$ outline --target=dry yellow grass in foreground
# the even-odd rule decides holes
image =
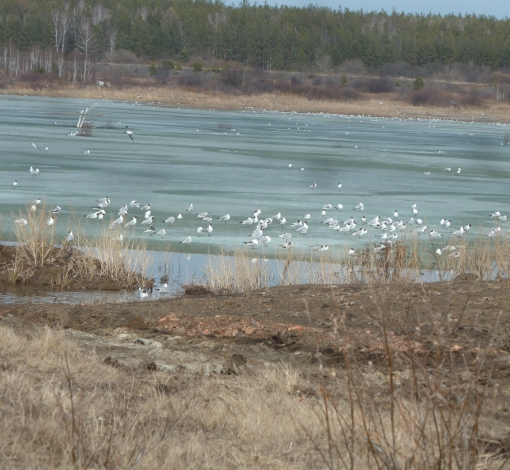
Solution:
[[[116,368],[99,361],[92,351],[82,352],[61,333],[47,329],[17,334],[8,328],[0,327],[0,388],[2,424],[0,428],[0,467],[5,468],[169,468],[258,468],[303,469],[309,468],[394,469],[504,469],[505,457],[489,446],[502,436],[501,424],[494,419],[496,394],[482,383],[491,381],[483,367],[488,350],[481,349],[475,359],[463,365],[455,365],[450,342],[451,325],[442,323],[437,314],[436,356],[423,358],[412,352],[412,342],[395,345],[385,331],[385,313],[381,311],[381,340],[389,358],[387,372],[356,363],[339,316],[336,331],[340,351],[345,355],[345,369],[325,373],[318,362],[317,373],[304,378],[296,371],[282,365],[275,365],[241,375],[202,376],[167,374],[146,366],[136,369]]]
[[[0,94],[100,99],[123,100],[145,102],[157,102],[172,107],[203,109],[230,110],[253,108],[286,112],[300,112],[366,115],[382,117],[423,118],[436,118],[471,121],[510,122],[510,105],[495,102],[481,108],[463,107],[459,108],[451,107],[413,106],[408,103],[394,99],[392,94],[382,95],[362,101],[334,101],[314,100],[281,93],[274,94],[246,95],[235,96],[216,91],[202,92],[184,88],[169,88],[150,86],[135,86],[121,89],[113,88],[100,88],[96,86],[81,87],[70,85],[38,89],[13,85],[6,89],[0,90]]]

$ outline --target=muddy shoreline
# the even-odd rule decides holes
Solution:
[[[325,366],[338,367],[343,364],[343,355],[339,353],[338,338],[335,333],[341,320],[356,341],[350,346],[356,350],[359,361],[367,361],[381,353],[377,314],[382,304],[386,310],[395,347],[405,344],[410,338],[419,342],[422,353],[427,352],[427,336],[434,325],[419,324],[431,309],[443,317],[453,319],[460,324],[455,340],[461,350],[467,353],[475,347],[483,347],[493,340],[494,358],[510,356],[510,281],[480,281],[473,275],[461,275],[453,281],[421,285],[306,285],[274,287],[236,295],[181,295],[174,298],[151,301],[131,301],[120,303],[95,303],[74,305],[52,304],[0,304],[1,325],[8,325],[17,330],[46,327],[81,332],[114,341],[119,332],[134,338],[141,337],[164,344],[200,344],[207,341],[213,349],[222,348],[224,344],[234,345],[238,353],[250,358],[252,345],[265,345],[277,358],[306,369],[316,363],[318,350]],[[510,395],[510,374],[505,386]]]

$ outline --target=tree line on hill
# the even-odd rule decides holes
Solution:
[[[458,63],[500,69],[510,66],[510,19],[471,15],[428,15],[359,11],[310,6],[304,8],[250,4],[245,0],[237,6],[231,6],[220,1],[188,0],[5,0],[0,3],[0,59],[9,75],[15,75],[22,70],[57,73],[59,77],[76,81],[90,78],[91,64],[98,61],[113,62],[119,49],[149,60],[173,59],[183,62],[195,59],[234,61],[247,66],[270,70],[327,70],[353,59],[361,60],[365,66],[374,69],[393,63],[401,63],[417,66]]]

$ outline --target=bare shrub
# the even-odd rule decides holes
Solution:
[[[300,74],[294,74],[291,78],[291,84],[294,85],[301,85],[303,82],[303,76]]]
[[[481,107],[485,104],[483,99],[479,96],[474,94],[466,94],[468,95],[463,95],[458,98],[457,99],[460,105],[470,107]]]
[[[81,137],[92,137],[92,133],[93,127],[90,121],[84,121],[81,127],[80,127],[77,135]]]
[[[328,438],[326,448],[301,424],[303,430],[314,444],[327,468],[349,468],[424,469],[503,468],[509,457],[488,451],[482,435],[491,429],[483,424],[491,412],[488,394],[491,381],[491,368],[485,363],[493,347],[493,336],[482,346],[473,339],[472,352],[464,351],[455,342],[460,320],[449,312],[449,299],[445,299],[445,310],[439,312],[431,308],[432,302],[425,292],[420,300],[425,306],[415,318],[406,313],[406,307],[390,309],[385,303],[385,287],[374,282],[370,287],[371,296],[378,309],[373,319],[377,339],[364,348],[372,360],[360,362],[356,347],[356,330],[351,328],[343,315],[339,313],[334,321],[339,350],[344,357],[346,366],[342,384],[337,387],[325,384],[321,394],[322,406],[317,418],[322,424]],[[395,331],[409,331],[410,335],[399,335]],[[337,303],[340,309],[341,299]]]
[[[345,61],[337,68],[337,72],[341,74],[352,75],[365,75],[367,70],[365,65],[364,65],[362,60],[358,59],[353,59]]]
[[[425,88],[420,90],[412,92],[409,97],[410,103],[414,106],[450,106],[453,96],[453,95],[442,91],[437,89],[429,88]]]
[[[410,78],[419,75],[414,72],[413,68],[410,64],[403,62],[396,62],[394,63],[384,64],[378,68],[378,71],[381,76],[396,77],[403,77]]]
[[[314,86],[319,87],[322,85],[323,85],[323,77],[319,75],[314,77],[312,82]]]
[[[231,67],[229,66],[222,70],[220,75],[222,83],[226,85],[230,86],[236,89],[240,88],[243,84],[244,78],[244,72],[241,67],[237,67],[233,66]]]
[[[113,62],[115,62],[121,64],[134,64],[139,63],[139,60],[137,56],[132,52],[124,49],[120,49],[115,52]]]
[[[395,87],[394,81],[388,77],[382,77],[378,78],[374,78],[369,80],[367,88],[370,93],[385,93],[392,92]]]
[[[199,87],[202,83],[203,79],[202,78],[202,74],[191,73],[186,71],[184,71],[179,75],[178,79],[178,83],[180,86],[195,87]]]

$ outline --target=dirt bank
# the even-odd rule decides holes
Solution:
[[[21,288],[25,295],[30,295],[35,292],[68,291],[116,291],[141,285],[152,286],[152,280],[148,280],[126,269],[121,266],[113,272],[106,264],[93,257],[85,255],[82,251],[69,247],[53,247],[47,250],[43,263],[35,253],[31,253],[27,250],[19,250],[17,246],[0,245],[0,291],[15,291]],[[34,254],[34,259],[29,255]]]
[[[440,323],[452,322],[458,354],[470,356],[478,347],[483,347],[493,340],[491,361],[495,364],[510,357],[510,282],[482,282],[467,274],[450,283],[403,286],[382,286],[371,288],[365,285],[335,286],[283,286],[235,295],[221,295],[183,296],[167,300],[91,305],[44,305],[24,304],[0,306],[1,323],[20,329],[47,326],[51,328],[79,331],[94,335],[104,341],[127,343],[132,346],[135,339],[140,337],[160,343],[163,349],[181,348],[194,350],[211,357],[219,353],[226,364],[234,353],[242,355],[248,363],[283,361],[307,371],[315,369],[319,359],[325,367],[344,367],[342,343],[347,337],[360,362],[374,361],[385,367],[380,325],[382,311],[385,315],[394,348],[398,351],[411,341],[419,354],[433,354],[436,346],[431,341]],[[508,368],[496,368],[494,378],[510,396],[510,363]],[[107,346],[103,356],[113,354]],[[122,355],[113,359],[123,362]],[[160,366],[169,366],[163,361]]]

